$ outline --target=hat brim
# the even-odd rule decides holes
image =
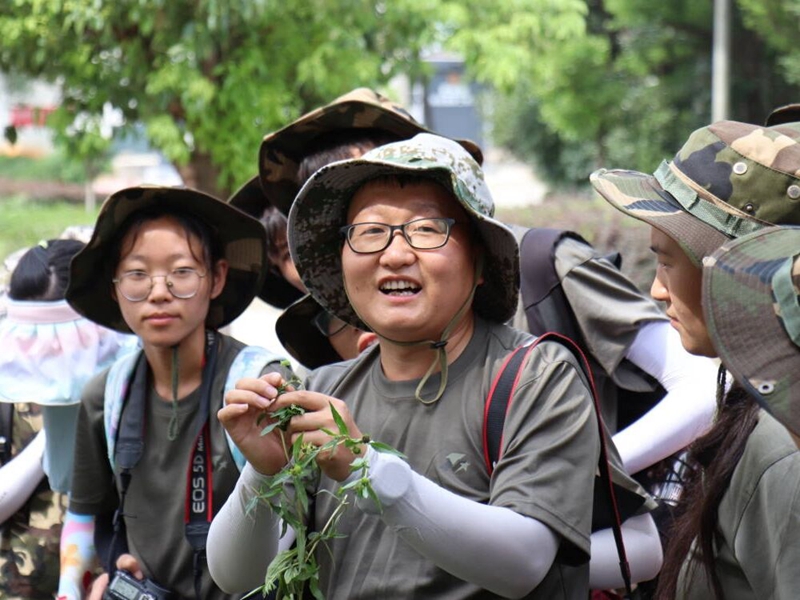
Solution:
[[[795,434],[800,436],[800,348],[793,343],[781,322],[772,286],[772,278],[777,271],[800,253],[800,228],[768,228],[732,241],[721,248],[707,260],[703,270],[703,306],[709,335],[724,365],[762,406]]]
[[[222,256],[229,264],[226,283],[220,295],[211,301],[206,321],[208,327],[216,329],[229,323],[244,311],[261,288],[265,278],[266,250],[265,231],[261,223],[233,206],[205,193],[187,188],[152,186],[140,186],[121,190],[111,195],[103,204],[90,241],[72,260],[66,298],[77,312],[99,324],[124,333],[132,332],[120,313],[119,305],[112,296],[112,282],[105,279],[112,244],[120,229],[131,215],[153,207],[179,210],[202,220],[217,238],[222,249]]]
[[[229,198],[228,203],[243,211],[256,219],[260,219],[266,209],[273,205],[264,193],[258,176],[256,175],[249,180],[243,185]],[[273,307],[284,309],[297,300],[304,294],[281,276],[268,268],[265,277],[264,282],[257,296]]]
[[[259,170],[262,188],[274,204],[283,214],[288,215],[299,188],[296,182],[299,164],[311,149],[313,140],[323,133],[347,129],[377,129],[395,135],[400,139],[409,139],[420,133],[433,133],[418,122],[404,109],[395,103],[381,104],[374,97],[374,93],[358,95],[361,90],[354,90],[352,100],[337,101],[306,114],[283,128],[264,137],[259,150]],[[470,153],[480,165],[483,161],[483,154],[478,145],[469,140],[455,140]]]
[[[403,165],[375,160],[354,159],[333,163],[320,169],[303,187],[292,207],[289,217],[289,243],[292,256],[305,286],[319,304],[329,312],[358,329],[370,329],[358,317],[349,302],[343,285],[341,255],[344,241],[340,234],[340,228],[346,224],[347,209],[354,194],[364,183],[377,177],[407,174],[426,177],[438,182],[451,192],[473,221],[483,241],[484,251],[483,283],[477,287],[473,303],[474,312],[489,320],[503,322],[511,318],[516,311],[519,283],[519,253],[517,241],[511,230],[499,221],[476,212],[462,200],[459,194],[459,182],[444,165],[433,167],[425,161]]]
[[[305,295],[286,309],[277,319],[275,327],[276,333],[282,345],[290,354],[294,358],[309,369],[313,369],[342,360],[331,344],[329,339],[320,332],[312,321],[323,308],[309,295]]]
[[[701,266],[703,258],[710,255],[730,238],[683,209],[679,202],[659,184],[655,177],[637,171],[600,169],[591,174],[590,180],[594,188],[604,199],[621,212],[655,227],[677,242],[695,265]]]

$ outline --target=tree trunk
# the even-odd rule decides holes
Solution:
[[[199,190],[219,198],[226,201],[229,195],[229,190],[219,187],[218,182],[219,169],[213,163],[208,153],[196,152],[193,153],[189,163],[183,166],[177,167],[180,175],[187,187]]]

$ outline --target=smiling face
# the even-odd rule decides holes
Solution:
[[[449,240],[443,247],[427,250],[412,249],[399,230],[395,231],[387,249],[370,254],[357,254],[345,242],[342,252],[343,277],[350,302],[361,317],[378,335],[399,341],[438,340],[471,292],[477,249],[470,238],[469,219],[458,203],[444,188],[432,181],[421,181],[402,184],[392,180],[378,180],[364,185],[354,196],[348,209],[347,224],[373,222],[398,225],[420,218],[453,218],[457,222],[452,227]],[[473,315],[471,306],[465,313],[456,330],[471,326]]]
[[[701,297],[702,291],[702,270],[693,264],[687,255],[676,241],[658,229],[651,227],[651,249],[656,254],[657,262],[656,274],[651,289],[652,298],[666,303],[666,313],[670,320],[670,324],[679,332],[684,348],[692,354],[713,357],[718,356],[709,337],[702,309]]]
[[[213,271],[205,258],[206,254],[199,239],[188,233],[176,219],[168,216],[163,216],[145,222],[134,231],[129,231],[122,240],[120,258],[114,275],[117,279],[128,273],[140,271],[152,276],[169,274],[179,269],[193,269],[205,276],[200,279],[198,291],[193,297],[185,299],[176,298],[171,294],[163,277],[156,278],[148,296],[142,301],[132,302],[114,289],[114,298],[118,302],[123,318],[133,332],[139,336],[144,346],[170,347],[194,336],[203,337],[210,301],[221,293],[226,280],[227,264],[224,260],[217,261]]]

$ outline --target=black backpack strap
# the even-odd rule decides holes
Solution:
[[[593,401],[600,440],[599,469],[603,487],[611,513],[611,525],[620,562],[620,568],[627,594],[632,594],[630,569],[625,550],[621,530],[621,519],[614,486],[611,475],[606,442],[605,428],[600,410],[598,395],[589,363],[583,351],[574,341],[558,333],[548,332],[538,337],[533,341],[514,350],[504,362],[494,379],[486,401],[484,417],[484,453],[488,471],[491,477],[494,466],[499,458],[502,447],[502,431],[506,415],[525,360],[532,350],[542,341],[547,340],[559,342],[570,350],[577,359],[587,378]],[[597,484],[593,495],[597,496]]]
[[[0,403],[0,465],[6,464],[10,461],[12,456],[13,430],[13,421],[14,405],[11,403]]]

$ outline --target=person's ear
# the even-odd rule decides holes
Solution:
[[[215,264],[213,270],[213,278],[210,298],[213,299],[217,298],[221,293],[224,288],[226,282],[229,265],[228,261],[224,259],[220,259]]]

